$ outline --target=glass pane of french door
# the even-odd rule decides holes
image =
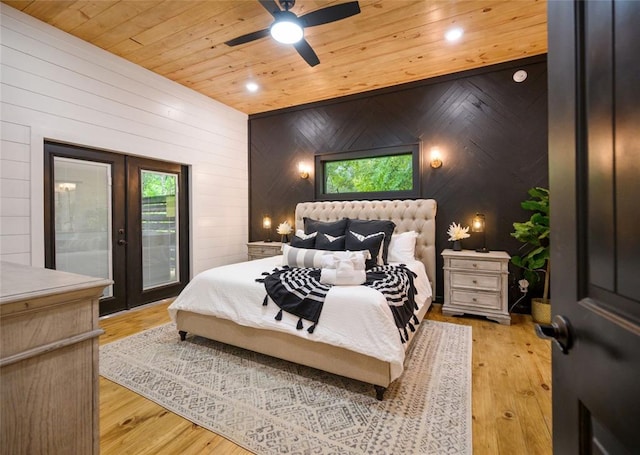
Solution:
[[[142,272],[142,289],[146,290],[179,282],[180,274],[179,266],[180,262],[179,237],[179,215],[180,211],[178,193],[178,174],[146,170],[140,170],[141,189]]]
[[[54,157],[54,187],[55,259],[56,269],[96,277],[113,279],[112,272],[112,247],[111,166],[107,163],[96,162],[59,157]],[[113,285],[104,289],[103,297],[111,297],[113,293]]]

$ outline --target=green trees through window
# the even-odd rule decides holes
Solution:
[[[388,156],[381,156],[347,160],[331,161],[326,162],[324,172],[325,180],[325,192],[329,194],[375,192],[400,191],[413,190],[413,158],[411,153]]]
[[[150,197],[161,196],[175,195],[176,193],[177,180],[175,175],[157,172],[147,171],[143,171],[141,176],[142,178],[142,198]]]

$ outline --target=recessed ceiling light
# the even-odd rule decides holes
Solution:
[[[525,81],[528,75],[526,71],[524,70],[519,70],[515,72],[514,71],[513,77],[512,75],[514,81],[518,83]]]
[[[250,92],[256,92],[259,88],[258,84],[254,82],[248,82],[246,85],[246,89]]]
[[[462,37],[464,32],[462,28],[455,28],[448,30],[445,34],[445,39],[448,41],[453,42],[457,41]]]

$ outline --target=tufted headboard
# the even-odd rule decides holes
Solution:
[[[366,220],[377,219],[391,220],[396,224],[395,233],[400,233],[415,230],[418,234],[416,241],[416,258],[424,263],[428,277],[431,283],[433,295],[436,295],[435,285],[436,279],[435,218],[438,204],[432,199],[412,200],[353,201],[331,201],[305,202],[297,204],[295,212],[295,223],[296,229],[303,229],[303,218],[306,217],[321,221],[336,221],[345,217],[362,219]]]

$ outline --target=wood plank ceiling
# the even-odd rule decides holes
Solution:
[[[273,19],[257,0],[210,0],[204,1],[170,0],[159,1],[129,0],[110,1],[2,0],[6,4],[154,72],[248,114],[253,114],[353,94],[544,53],[547,51],[546,0],[360,0],[361,13],[341,21],[305,29],[305,37],[320,58],[320,64],[310,68],[290,45],[279,44],[269,37],[236,47],[227,47],[224,42],[240,35],[269,27]],[[298,0],[292,10],[299,15],[345,1]],[[464,34],[460,42],[450,43],[444,39],[445,32],[454,27],[464,28]],[[250,93],[245,87],[248,81],[258,83],[258,92]]]

